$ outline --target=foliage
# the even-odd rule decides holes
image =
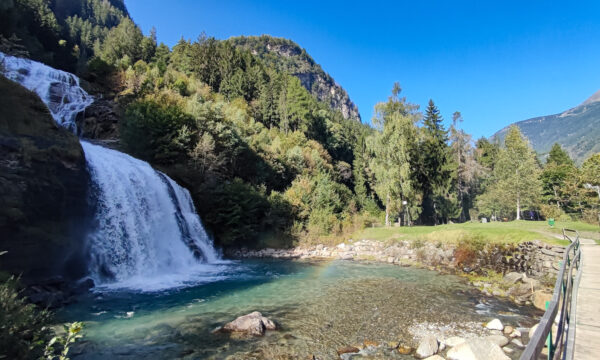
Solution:
[[[406,214],[408,207],[416,205],[416,196],[411,175],[410,155],[416,145],[415,141],[417,130],[415,124],[416,118],[413,112],[414,106],[405,102],[405,98],[399,98],[400,89],[399,85],[395,84],[392,94],[386,103],[380,103],[376,105],[376,116],[373,120],[374,125],[382,130],[373,134],[366,142],[371,156],[369,166],[373,171],[375,179],[373,187],[379,198],[384,202],[386,211],[385,222],[386,226],[390,225],[390,215],[392,211]],[[409,217],[405,222],[411,221]]]
[[[541,189],[539,178],[540,170],[536,161],[535,155],[528,142],[522,135],[517,126],[512,126],[505,139],[505,146],[500,150],[493,174],[494,182],[480,199],[480,211],[484,209],[488,211],[500,211],[500,215],[508,215],[506,205],[510,204],[514,211],[510,217],[519,220],[521,216],[521,211],[524,207],[537,205]]]
[[[45,345],[43,360],[69,360],[68,354],[71,346],[74,343],[79,339],[82,338],[81,331],[83,327],[83,323],[79,322],[76,322],[64,325],[65,334],[62,336],[55,336]]]
[[[50,339],[50,331],[47,325],[50,318],[50,313],[45,310],[39,310],[32,304],[28,304],[25,298],[20,295],[18,290],[18,280],[13,277],[0,284],[0,358],[15,359],[36,359],[42,354],[44,343]]]

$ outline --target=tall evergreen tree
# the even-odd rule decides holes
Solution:
[[[449,165],[448,132],[444,128],[442,116],[432,100],[430,100],[423,121],[423,127],[420,132],[421,136],[420,143],[417,151],[413,156],[413,165],[416,169],[415,176],[423,194],[421,221],[426,224],[439,224],[440,206],[446,196],[450,186],[451,174],[452,170]],[[436,202],[436,198],[441,201]]]

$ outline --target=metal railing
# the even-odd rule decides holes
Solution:
[[[577,294],[581,273],[580,269],[581,257],[579,234],[576,230],[563,229],[563,237],[571,242],[565,251],[554,289],[552,298],[546,305],[546,310],[536,330],[519,360],[538,360],[544,346],[548,347],[547,356],[548,360],[572,360],[574,348],[576,315]],[[557,326],[555,335],[553,338],[552,328],[555,321]]]

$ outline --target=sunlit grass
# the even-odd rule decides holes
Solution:
[[[487,242],[498,243],[517,243],[535,240],[540,240],[547,243],[564,245],[568,242],[560,239],[555,236],[562,236],[562,228],[578,230],[583,238],[600,239],[599,227],[581,222],[556,222],[554,227],[550,227],[547,222],[539,221],[512,221],[510,222],[497,222],[485,223],[471,222],[460,224],[453,224],[434,226],[394,227],[379,227],[369,228],[356,232],[352,238],[356,240],[360,239],[379,240],[377,241],[417,240],[448,243],[457,243],[463,239],[477,237]]]

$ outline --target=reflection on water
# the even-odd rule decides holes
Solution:
[[[480,328],[480,323],[495,317],[512,326],[531,326],[539,314],[528,307],[519,307],[496,300],[482,300],[481,296],[460,278],[420,269],[406,268],[384,264],[371,264],[340,261],[315,263],[293,261],[255,260],[224,265],[222,272],[215,282],[182,289],[155,293],[115,292],[95,292],[59,312],[59,319],[64,321],[85,320],[85,340],[73,350],[73,359],[136,359],[140,358],[159,359],[222,359],[235,354],[234,359],[275,357],[292,358],[312,354],[322,358],[336,358],[336,348],[369,340],[384,344],[390,341],[401,341],[414,345],[414,336],[430,327],[449,335],[467,333]],[[213,328],[252,311],[259,311],[279,323],[281,330],[267,333],[264,338],[246,338],[210,333]]]

